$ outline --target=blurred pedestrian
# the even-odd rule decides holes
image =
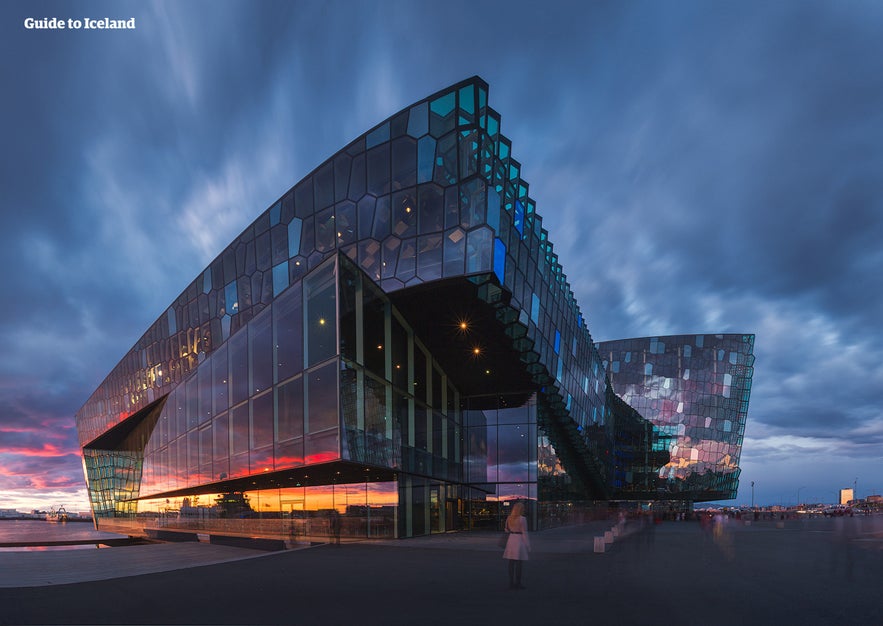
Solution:
[[[515,502],[505,524],[505,530],[509,534],[503,556],[508,562],[509,589],[525,589],[522,584],[523,562],[529,559],[530,542],[529,542],[527,521],[524,515],[524,504],[520,502]]]

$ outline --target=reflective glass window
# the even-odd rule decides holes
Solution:
[[[251,417],[251,444],[253,448],[261,448],[272,445],[273,441],[274,422],[273,409],[273,393],[266,393],[256,397],[251,402],[252,406]]]
[[[247,398],[249,389],[248,374],[248,336],[247,332],[243,331],[234,335],[229,341],[230,363],[230,385],[231,403],[237,404]]]
[[[271,310],[268,308],[261,312],[249,325],[249,348],[251,363],[251,384],[250,395],[257,394],[271,387],[273,380],[273,360],[272,323]]]
[[[249,407],[247,403],[234,408],[232,412],[231,437],[231,453],[235,455],[240,453],[247,452],[249,448]]]
[[[280,385],[276,389],[278,410],[278,441],[284,441],[302,436],[304,431],[303,398],[303,377],[298,377],[288,382]]]
[[[338,409],[338,389],[337,380],[338,364],[336,360],[307,374],[307,395],[308,409],[306,419],[307,431],[312,433],[339,426]]]
[[[197,373],[198,385],[198,422],[201,424],[211,419],[212,413],[212,359],[200,365]]]
[[[335,264],[331,262],[322,266],[306,277],[304,281],[306,302],[305,329],[305,339],[307,344],[308,358],[308,365],[311,366],[337,354],[336,319],[336,301]]]
[[[273,312],[275,328],[275,354],[277,369],[277,381],[283,381],[303,370],[303,335],[302,331],[303,319],[301,290],[299,286],[295,286],[284,293],[274,301]]]

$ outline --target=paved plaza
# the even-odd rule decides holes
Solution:
[[[664,522],[615,541],[608,552],[595,554],[593,538],[605,529],[601,523],[533,533],[534,553],[525,568],[525,590],[508,590],[505,565],[493,535],[460,533],[398,541],[321,546],[273,553],[204,544],[163,544],[58,552],[0,552],[0,624],[508,624],[621,624],[625,625],[712,624],[883,624],[883,517],[730,523],[718,535],[694,522]],[[57,579],[47,580],[55,567]]]

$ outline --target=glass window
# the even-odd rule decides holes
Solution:
[[[283,441],[302,436],[304,430],[303,399],[303,377],[298,377],[290,381],[278,386],[276,391],[278,407],[278,440]]]
[[[361,283],[361,275],[354,267],[345,261],[341,261],[339,269],[340,273],[339,308],[340,355],[354,362],[358,360],[356,295]]]
[[[233,409],[232,414],[231,445],[231,451],[233,455],[247,452],[249,448],[249,408],[247,402]]]
[[[218,349],[212,356],[211,362],[212,374],[212,383],[213,409],[215,414],[226,410],[228,406],[227,375],[228,375],[227,349],[226,345]]]
[[[428,360],[426,355],[420,347],[415,341],[414,350],[414,379],[412,389],[413,395],[419,400],[425,402],[429,402],[428,393],[428,389],[427,366]]]
[[[391,159],[392,157],[392,171],[391,171],[393,190],[405,188],[415,185],[417,181],[416,176],[417,155],[416,154],[416,141],[409,137],[401,137],[392,141]]]
[[[213,455],[216,461],[227,457],[229,453],[229,417],[226,412],[216,417],[213,421],[213,435],[214,451]]]
[[[312,366],[337,354],[338,350],[336,332],[336,299],[335,266],[333,261],[318,268],[304,280],[306,301],[305,330],[305,339],[307,344],[308,358],[308,365]]]
[[[311,433],[320,431],[330,428],[338,427],[339,423],[338,412],[338,387],[337,383],[338,373],[338,363],[334,361],[307,374],[307,390],[308,408],[306,420],[307,430]]]
[[[363,284],[363,319],[364,365],[370,371],[381,378],[386,378],[386,362],[387,344],[385,336],[385,320],[387,313],[387,304],[377,288],[372,285]]]
[[[277,381],[283,381],[303,370],[303,336],[302,329],[303,319],[301,290],[299,285],[287,291],[275,301],[273,306],[276,342],[275,349],[275,355],[277,367]]]
[[[395,386],[402,390],[408,390],[408,333],[395,316],[393,316],[391,322],[392,335],[391,339],[392,373],[392,381]]]
[[[270,388],[273,381],[273,360],[272,323],[271,311],[268,307],[249,324],[249,343],[251,362],[251,386],[249,395],[257,394]]]
[[[273,442],[273,432],[274,428],[273,423],[273,393],[266,393],[253,399],[252,401],[251,430],[251,442],[252,448],[262,448],[266,446],[271,446]]]
[[[230,381],[231,403],[236,404],[245,400],[248,396],[249,385],[248,380],[248,336],[247,332],[238,332],[229,340],[230,364],[230,369],[231,377]]]
[[[213,358],[210,358],[208,362],[204,362],[199,368],[197,373],[198,383],[198,422],[201,424],[211,419],[212,413],[212,364]]]
[[[414,107],[409,111],[408,130],[409,135],[416,138],[420,138],[428,132],[428,104],[425,102]]]
[[[367,192],[377,196],[382,196],[390,192],[390,152],[389,143],[385,143],[377,147],[373,148],[367,152]]]
[[[198,423],[198,395],[197,376],[192,376],[187,382],[185,387],[186,403],[186,413],[187,417],[186,428],[188,431],[196,427]]]
[[[199,430],[199,463],[200,467],[206,466],[211,464],[213,455],[212,440],[213,431],[212,433],[211,423],[208,426]],[[209,477],[205,477],[207,480]]]

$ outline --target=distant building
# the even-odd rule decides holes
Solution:
[[[839,490],[839,502],[842,506],[848,504],[855,499],[854,496],[854,488],[844,488]]]
[[[158,528],[279,538],[327,532],[332,509],[342,514],[342,536],[407,537],[454,530],[499,528],[512,500],[524,500],[532,527],[564,523],[577,511],[613,499],[673,499],[689,507],[693,500],[734,497],[753,361],[753,335],[703,335],[608,342],[596,347],[506,137],[500,134],[500,116],[488,106],[488,85],[474,77],[408,107],[343,148],[273,203],[203,270],[147,330],[76,415],[92,510],[98,528],[137,535]],[[622,350],[641,357],[640,380],[628,382],[630,365]]]

